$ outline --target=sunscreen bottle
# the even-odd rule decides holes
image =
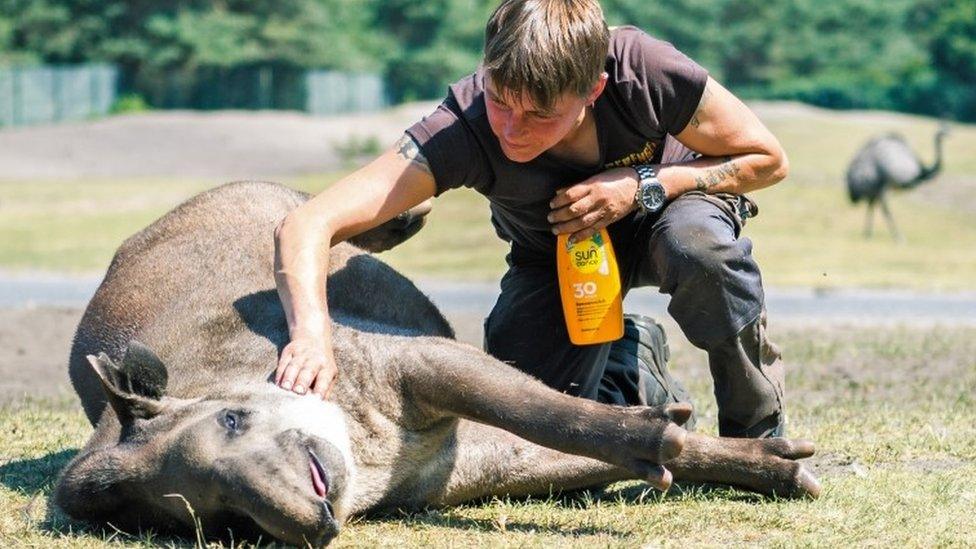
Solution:
[[[602,230],[581,242],[570,244],[568,234],[560,234],[557,238],[557,268],[560,292],[564,315],[570,339],[575,345],[587,345],[613,341],[623,336],[623,315],[620,277],[616,260],[607,229]]]

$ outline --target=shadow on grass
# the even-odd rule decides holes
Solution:
[[[38,458],[17,460],[11,461],[0,466],[0,483],[10,489],[30,496],[39,492],[49,493],[60,472],[78,452],[77,448],[50,453]]]
[[[504,501],[521,505],[541,504],[569,510],[583,510],[599,502],[622,503],[628,505],[651,505],[664,503],[668,501],[689,498],[754,503],[758,504],[773,501],[773,499],[724,485],[704,483],[675,483],[669,491],[665,493],[655,490],[642,483],[618,483],[608,487],[555,493],[547,497],[531,497],[509,498]],[[610,527],[577,527],[555,524],[544,525],[529,521],[507,520],[502,523],[497,519],[481,519],[459,516],[451,512],[452,508],[467,508],[491,505],[493,500],[486,498],[452,507],[415,512],[393,512],[382,514],[372,514],[359,520],[366,522],[401,522],[413,526],[423,525],[481,532],[507,531],[544,533],[573,537],[588,535],[604,534],[622,538],[628,536],[631,532]]]
[[[42,505],[36,505],[41,497],[49,497],[60,473],[72,458],[78,453],[78,449],[65,449],[36,458],[15,460],[0,465],[0,484],[12,491],[32,498],[20,511],[26,521],[41,531],[55,534],[72,533],[81,533],[88,528],[79,523],[73,524],[65,517],[48,501],[46,513]],[[43,518],[38,516],[38,513],[44,514]]]
[[[175,546],[186,545],[192,538],[172,535],[159,535],[152,531],[130,533],[124,532],[110,525],[91,524],[74,520],[64,514],[51,501],[52,490],[62,470],[78,452],[78,449],[67,449],[48,454],[39,458],[14,460],[0,465],[0,484],[10,490],[31,498],[28,504],[19,509],[25,521],[37,530],[51,536],[45,540],[52,546],[67,543],[75,540],[80,543],[89,540],[109,541],[118,540],[159,544],[165,543]],[[42,496],[48,498],[46,506],[40,503]]]
[[[497,519],[481,519],[458,516],[450,512],[450,508],[414,512],[407,512],[373,515],[360,519],[363,523],[376,522],[400,522],[412,527],[427,526],[488,533],[503,531],[560,535],[570,537],[604,534],[622,538],[632,533],[607,527],[575,527],[564,525],[540,524],[530,521],[505,519],[503,522]],[[555,500],[541,500],[529,498],[517,500],[529,503]],[[467,505],[475,506],[480,504],[474,503]]]
[[[664,493],[654,490],[643,484],[613,486],[601,492],[599,499],[618,501],[634,505],[672,500],[692,498],[699,500],[715,500],[750,503],[768,503],[776,499],[764,495],[739,489],[728,485],[699,482],[675,482],[669,490]]]

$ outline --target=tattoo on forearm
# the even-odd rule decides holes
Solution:
[[[710,89],[707,85],[704,89],[699,103],[689,122],[692,127],[697,129],[701,124],[700,113],[702,112],[703,108],[708,101],[712,94]]]
[[[741,170],[739,166],[734,162],[731,156],[727,156],[723,158],[723,162],[713,167],[706,170],[704,176],[696,176],[695,179],[697,191],[707,192],[714,187],[730,178],[733,178],[739,174]]]
[[[400,157],[410,161],[428,173],[432,173],[430,168],[429,163],[425,157],[421,152],[415,141],[409,135],[405,134],[395,143],[395,150]]]

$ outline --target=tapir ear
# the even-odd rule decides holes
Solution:
[[[149,347],[136,340],[132,340],[129,344],[126,354],[123,360],[123,371],[127,379],[129,392],[159,400],[164,394],[168,380],[167,370],[164,364]]]
[[[117,365],[104,353],[100,353],[97,357],[93,355],[87,355],[87,359],[101,382],[108,401],[122,423],[127,423],[136,418],[148,419],[157,415],[162,411],[162,405],[157,397],[140,394],[137,389],[143,388],[143,382],[134,380],[132,376],[128,375],[127,369]],[[126,359],[130,358],[127,352]]]

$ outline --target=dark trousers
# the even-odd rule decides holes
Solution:
[[[769,433],[783,418],[783,369],[778,350],[766,339],[763,291],[759,269],[752,257],[752,242],[740,236],[744,199],[732,195],[718,196],[692,192],[679,197],[655,215],[632,214],[609,226],[625,293],[634,287],[655,286],[672,297],[667,309],[692,344],[707,351],[719,409],[719,432],[726,436],[761,436]],[[562,311],[555,265],[555,251],[537,252],[514,246],[508,257],[509,269],[501,281],[501,293],[485,324],[485,351],[542,380],[545,384],[572,395],[622,404],[620,393],[635,394],[634,390],[619,387],[621,379],[637,379],[637,376],[615,375],[612,384],[605,381],[607,360],[613,343],[576,347],[569,340]]]

